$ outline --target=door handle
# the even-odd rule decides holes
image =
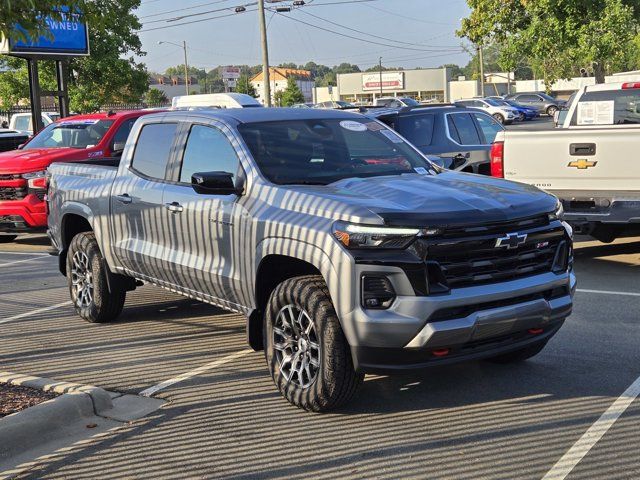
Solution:
[[[131,196],[130,195],[125,193],[125,194],[120,195],[116,195],[115,198],[118,201],[123,204],[128,204],[132,203],[133,200]]]
[[[165,206],[166,209],[173,213],[179,213],[183,211],[183,207],[177,202],[173,202],[171,203],[166,203]]]

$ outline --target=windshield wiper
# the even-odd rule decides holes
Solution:
[[[316,181],[308,180],[293,180],[295,181],[291,181],[284,183],[280,184],[283,185],[320,185],[325,186],[328,184],[325,182]]]

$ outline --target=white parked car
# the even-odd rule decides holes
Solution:
[[[412,98],[408,97],[381,97],[376,99],[374,105],[379,107],[381,106],[389,108],[398,108],[419,106],[421,104]]]
[[[504,105],[500,102],[490,98],[475,98],[473,99],[466,99],[458,100],[454,102],[457,105],[461,105],[467,107],[471,107],[481,109],[495,118],[499,123],[509,125],[519,118],[519,113],[515,108]]]
[[[11,130],[15,130],[21,133],[29,134],[29,136],[33,135],[33,125],[31,113],[17,113],[11,116],[8,128]],[[56,112],[42,112],[42,121],[44,128],[60,118],[60,114]]]

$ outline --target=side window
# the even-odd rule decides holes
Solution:
[[[497,121],[490,116],[485,114],[477,113],[472,114],[481,130],[485,140],[484,144],[489,144],[493,143],[498,132],[505,130]]]
[[[522,95],[518,97],[518,101],[527,102],[539,102],[542,100],[536,95],[528,94],[526,95]]]
[[[131,130],[133,125],[138,118],[133,118],[124,121],[120,126],[114,135],[110,146],[112,150],[114,145],[119,143],[122,144],[126,143],[126,141]]]
[[[171,153],[171,149],[177,129],[178,123],[160,123],[156,124],[148,124],[143,127],[137,140],[132,162],[132,168],[143,175],[156,179],[165,179],[166,167]]]
[[[459,144],[461,144],[462,143],[458,134],[457,130],[453,121],[453,117],[452,115],[446,115],[447,121],[448,130],[451,138],[452,139]]]
[[[432,143],[435,119],[435,115],[431,114],[425,114],[421,115],[411,115],[398,118],[398,123],[397,127],[400,134],[404,136],[410,142],[417,146],[428,146]]]
[[[194,173],[217,171],[231,173],[235,176],[238,170],[239,162],[235,149],[224,134],[218,129],[214,127],[199,125],[194,125],[191,128],[184,152],[180,177],[180,183],[191,183],[191,178]]]
[[[463,145],[479,145],[481,142],[473,120],[469,114],[465,113],[451,115],[454,125],[460,139],[459,143]]]

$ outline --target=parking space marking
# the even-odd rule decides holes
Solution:
[[[184,373],[155,385],[140,392],[139,395],[148,397],[166,388],[211,370],[215,368],[231,362],[236,359],[253,352],[253,349],[244,349],[212,362]]]
[[[33,252],[24,252],[4,251],[0,251],[0,255],[21,255],[42,256],[51,256],[47,253]]]
[[[35,258],[31,258],[4,263],[0,263],[0,267],[5,267],[13,265],[42,259],[47,257],[41,256],[36,256]]]
[[[609,291],[594,290],[588,289],[577,289],[576,291],[581,293],[585,293],[604,294],[612,295],[631,296],[640,297],[640,293],[629,292]]]
[[[0,320],[0,324],[6,323],[12,321],[18,320],[24,318],[41,313],[53,310],[66,306],[73,304],[71,301],[67,301],[58,304],[34,310],[3,319]]]
[[[640,394],[640,376],[601,416],[547,473],[542,480],[563,480],[570,474],[573,469],[591,449],[604,435]]]

